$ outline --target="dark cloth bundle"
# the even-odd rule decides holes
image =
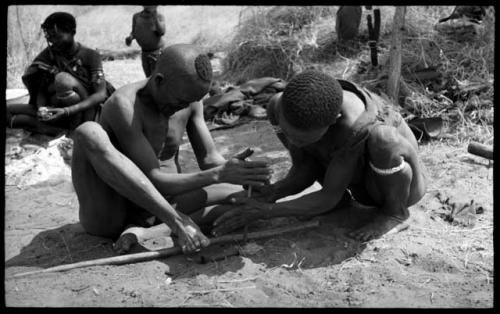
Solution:
[[[232,86],[228,88],[223,92],[212,96],[203,100],[205,120],[213,120],[221,124],[232,124],[242,116],[247,115],[254,118],[266,118],[266,111],[265,109],[270,98],[276,94],[283,91],[286,85],[284,81],[280,79],[271,77],[265,77],[261,78],[255,79],[246,82],[238,86]]]

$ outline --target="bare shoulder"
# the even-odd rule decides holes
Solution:
[[[341,110],[341,118],[339,119],[339,123],[346,127],[353,126],[355,122],[366,110],[365,105],[361,99],[355,94],[351,92],[344,90],[342,107]]]
[[[204,109],[202,101],[197,101],[190,103],[190,104],[188,108],[194,113],[203,113],[203,109]]]
[[[105,116],[110,114],[116,117],[118,113],[124,112],[130,110],[133,104],[133,100],[129,97],[128,93],[120,88],[113,93],[108,99],[105,103],[103,107],[102,114]]]
[[[102,112],[101,119],[106,121],[110,124],[115,124],[117,120],[126,120],[131,121],[135,114],[135,105],[137,97],[137,92],[144,84],[144,82],[140,82],[132,83],[121,87],[114,92],[108,99],[103,106]]]
[[[266,108],[268,118],[272,124],[278,124],[278,118],[277,120],[278,111],[278,104],[281,100],[283,92],[279,92],[272,96],[267,105]]]

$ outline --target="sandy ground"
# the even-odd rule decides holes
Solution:
[[[465,147],[450,145],[437,141],[421,145],[419,153],[429,172],[430,186],[423,200],[411,208],[410,228],[364,243],[357,242],[345,236],[346,232],[370,219],[373,211],[359,208],[343,208],[319,217],[320,227],[266,239],[209,248],[213,252],[238,249],[239,254],[202,264],[193,256],[176,256],[144,262],[117,266],[95,266],[67,271],[12,278],[13,274],[114,255],[111,240],[87,235],[78,222],[78,202],[71,183],[69,168],[54,144],[45,148],[50,138],[34,138],[19,130],[7,130],[5,207],[5,298],[7,306],[78,307],[199,307],[408,307],[485,308],[493,306],[493,166],[484,159],[468,154]],[[235,128],[211,132],[218,148],[227,157],[247,146],[258,147],[255,156],[269,158],[275,170],[273,181],[283,176],[291,160],[265,121],[253,121]],[[481,206],[470,212],[460,224],[448,221],[451,205],[471,201]],[[249,231],[289,225],[298,221],[293,218],[277,218],[251,225]],[[181,148],[181,162],[186,170],[197,169],[190,145],[186,143]],[[165,247],[172,244],[164,239],[151,239],[136,251]],[[28,156],[52,156],[45,164]],[[59,165],[59,171],[45,171],[55,165]]]

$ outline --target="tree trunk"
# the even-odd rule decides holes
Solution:
[[[401,53],[402,39],[404,27],[406,10],[406,6],[397,6],[394,14],[392,35],[390,55],[389,76],[387,83],[387,94],[396,105],[398,102],[399,88],[400,84],[401,70]]]
[[[20,38],[23,44],[25,49],[24,50],[27,62],[28,63],[30,62],[29,57],[30,59],[29,51],[29,47],[28,43],[24,37],[22,23],[21,25],[20,19],[19,6],[16,6],[16,20],[20,36]]]

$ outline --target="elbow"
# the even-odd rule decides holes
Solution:
[[[317,192],[318,194],[314,197],[317,201],[311,206],[310,210],[310,214],[313,215],[319,215],[329,211],[333,209],[337,204],[339,200],[330,193],[327,192],[323,190]]]

